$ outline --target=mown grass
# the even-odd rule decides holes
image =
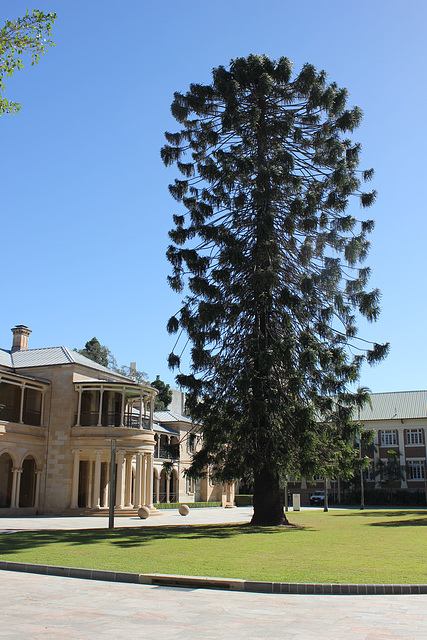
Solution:
[[[347,510],[290,512],[288,516],[291,523],[290,527],[257,528],[246,525],[180,526],[122,528],[111,530],[50,531],[23,532],[0,535],[0,559],[24,562],[141,573],[166,573],[291,582],[408,583],[427,583],[427,510],[391,510]]]

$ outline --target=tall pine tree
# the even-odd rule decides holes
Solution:
[[[230,480],[249,475],[254,481],[254,524],[275,525],[284,521],[279,486],[286,473],[326,471],[344,460],[346,451],[353,457],[351,441],[355,434],[351,422],[354,399],[348,387],[357,380],[364,359],[373,364],[385,357],[389,346],[358,341],[355,312],[374,322],[379,314],[379,290],[366,291],[370,268],[360,266],[368,251],[367,235],[373,228],[373,220],[358,222],[348,208],[350,196],[357,196],[363,208],[372,205],[376,193],[363,191],[362,182],[371,179],[373,170],[358,172],[360,146],[344,136],[359,125],[362,115],[360,108],[346,109],[347,90],[326,82],[326,75],[307,63],[293,79],[291,63],[286,57],[274,62],[264,55],[232,59],[229,68],[215,67],[211,86],[193,84],[186,94],[175,93],[171,112],[181,126],[180,132],[167,134],[161,157],[166,165],[176,164],[183,177],[170,186],[171,195],[185,207],[186,213],[176,214],[167,256],[174,269],[168,281],[176,292],[187,292],[181,310],[168,321],[170,333],[184,331],[192,344],[192,373],[177,375],[178,383],[188,390],[187,405],[194,420],[203,425],[203,447],[194,457],[191,472],[196,475],[208,467],[218,480]],[[180,357],[173,352],[169,358],[170,367],[179,367]]]

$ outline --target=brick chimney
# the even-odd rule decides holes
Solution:
[[[12,352],[19,351],[28,350],[28,338],[31,333],[31,331],[27,326],[23,325],[18,325],[11,329],[13,336]]]

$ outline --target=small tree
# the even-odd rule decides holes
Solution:
[[[31,66],[38,62],[49,46],[55,46],[50,38],[53,23],[56,18],[55,12],[46,14],[38,10],[34,10],[31,14],[27,12],[25,16],[12,20],[8,20],[0,31],[0,94],[2,94],[5,88],[4,81],[5,77],[11,77],[15,70],[19,70],[24,66],[23,55],[27,54],[31,60]],[[0,116],[5,113],[12,114],[17,113],[22,106],[17,102],[13,102],[0,95]]]
[[[95,336],[85,344],[85,348],[77,351],[82,355],[99,364],[108,368],[117,369],[117,363],[114,357],[109,349],[105,346],[100,344],[100,343]]]
[[[159,375],[157,375],[155,380],[150,385],[158,390],[158,394],[155,399],[154,407],[156,411],[165,410],[171,402],[173,396],[171,388],[170,390],[170,385],[165,383],[161,380]]]
[[[369,462],[365,460],[362,461],[362,453],[363,439],[367,445],[368,444],[372,443],[373,438],[371,433],[363,433],[364,429],[363,430],[364,425],[360,421],[360,414],[365,405],[369,405],[372,411],[372,404],[370,396],[371,390],[367,387],[358,387],[355,396],[355,404],[357,409],[358,423],[357,427],[358,431],[359,449],[359,463],[360,485],[360,492],[361,496],[360,501],[360,510],[364,510],[365,506],[364,487],[364,481],[363,476],[364,470]]]
[[[387,460],[383,460],[379,459],[376,472],[379,477],[379,480],[381,484],[388,492],[390,504],[392,501],[393,491],[396,487],[396,484],[400,482],[405,476],[405,467],[400,464],[400,452],[392,449],[387,451]]]
[[[264,55],[232,59],[229,68],[215,67],[211,85],[192,84],[187,94],[176,93],[171,112],[182,128],[176,133],[167,133],[161,156],[167,166],[175,163],[183,176],[170,185],[170,193],[186,209],[174,215],[174,226],[167,255],[173,270],[168,282],[178,293],[189,287],[181,309],[168,321],[169,332],[185,331],[192,345],[192,373],[177,375],[178,384],[188,389],[187,404],[194,422],[203,425],[203,447],[194,455],[191,473],[200,474],[204,468],[213,468],[218,479],[228,482],[249,474],[254,478],[254,524],[275,525],[284,521],[279,481],[295,469],[311,478],[327,431],[329,456],[354,439],[355,430],[351,420],[354,397],[347,387],[357,380],[364,359],[375,364],[387,354],[388,345],[374,344],[364,353],[365,343],[357,343],[356,312],[374,322],[379,314],[379,290],[366,291],[370,270],[361,266],[369,250],[368,234],[374,227],[373,220],[359,221],[347,208],[354,194],[365,208],[375,201],[375,191],[365,192],[361,183],[372,178],[373,170],[358,172],[360,146],[345,136],[359,126],[363,112],[358,108],[346,109],[347,91],[327,82],[325,73],[308,64],[293,79],[291,63],[286,57],[274,62]],[[169,358],[170,367],[179,367],[180,357],[173,352]]]

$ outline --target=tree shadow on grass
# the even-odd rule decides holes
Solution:
[[[148,545],[154,541],[172,539],[188,540],[203,539],[225,539],[240,535],[252,534],[277,535],[307,530],[309,527],[296,526],[292,525],[284,527],[254,527],[247,524],[243,525],[211,525],[168,526],[120,528],[114,529],[92,529],[67,531],[27,531],[0,535],[0,559],[5,555],[18,554],[23,551],[57,545],[77,547],[85,547],[101,543],[107,543],[126,548]]]
[[[369,526],[382,527],[427,526],[427,510],[387,509],[385,510],[380,509],[376,510],[368,510],[349,513],[334,513],[333,517],[352,517],[387,518],[387,520],[375,522],[365,523]],[[402,519],[408,516],[412,516],[408,519]]]
[[[375,509],[366,508],[365,510],[359,510],[353,509],[349,512],[330,512],[333,517],[402,517],[410,515],[416,517],[427,517],[427,509],[399,509],[395,508]]]
[[[417,526],[427,526],[427,516],[423,518],[403,520],[392,520],[381,522],[370,523],[370,526],[379,527],[397,527],[412,526],[410,527]]]

